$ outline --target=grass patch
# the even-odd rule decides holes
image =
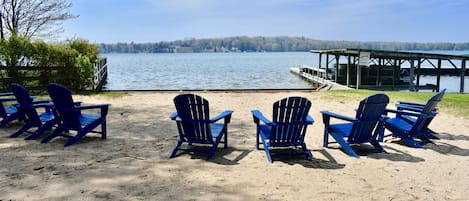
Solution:
[[[131,95],[127,92],[101,92],[97,94],[95,94],[93,95],[100,96],[111,98],[119,98]]]
[[[350,100],[361,100],[373,94],[379,93],[383,93],[389,96],[390,100],[390,103],[388,107],[393,108],[395,103],[399,101],[415,102],[425,104],[429,98],[433,96],[436,92],[408,92],[386,91],[358,90],[335,90],[331,91],[318,92],[321,94],[321,99],[328,100],[335,100],[341,102],[346,102]],[[451,93],[446,92],[438,106],[440,108],[440,112],[444,112],[469,119],[469,113],[466,111],[469,111],[469,94]]]

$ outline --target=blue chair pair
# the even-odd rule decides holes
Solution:
[[[298,97],[289,97],[274,103],[273,122],[264,117],[259,110],[252,110],[254,121],[257,125],[256,134],[256,147],[262,144],[269,160],[272,164],[272,155],[283,154],[299,154],[306,155],[308,159],[312,159],[310,153],[307,149],[304,140],[307,125],[312,124],[313,120],[308,114],[311,104],[306,98]],[[227,110],[214,118],[209,118],[209,104],[207,100],[195,94],[183,94],[175,97],[174,100],[177,112],[173,113],[170,118],[176,121],[179,137],[176,145],[170,155],[170,158],[174,157],[177,151],[180,150],[208,153],[207,160],[213,156],[219,143],[223,143],[226,149],[228,142],[228,128],[233,111]],[[274,153],[272,147],[301,147],[301,152]],[[195,144],[210,145],[210,149],[194,148],[181,148],[182,143],[186,142],[190,145]],[[221,119],[225,119],[223,123],[215,123]],[[258,142],[260,137],[263,143]]]
[[[421,139],[422,142],[427,143],[432,139],[437,138],[428,127],[428,126],[437,113],[437,105],[441,100],[445,92],[445,88],[442,91],[436,94],[428,100],[426,104],[415,103],[400,101],[396,106],[396,110],[385,108],[389,102],[388,96],[384,94],[376,94],[366,98],[360,102],[355,118],[348,117],[326,111],[321,111],[325,127],[324,134],[324,141],[323,146],[327,148],[329,143],[328,136],[330,134],[346,153],[354,157],[359,157],[358,152],[366,151],[385,152],[384,148],[378,143],[383,141],[385,128],[393,133],[385,136],[392,136],[401,138],[407,145],[418,148],[422,148],[421,144],[414,139],[416,138]],[[360,149],[352,149],[352,145],[357,145],[369,142],[374,148]],[[335,118],[350,122],[344,123],[331,124],[330,119]],[[397,114],[392,118],[385,115],[390,112]]]
[[[11,89],[18,102],[17,107],[19,117],[23,122],[23,126],[9,137],[16,137],[24,133],[30,133],[24,140],[30,140],[35,138],[47,131],[55,127],[54,131],[41,140],[41,143],[46,143],[56,137],[61,136],[69,138],[64,147],[69,146],[74,144],[90,132],[96,133],[100,133],[102,139],[106,139],[106,116],[108,112],[109,104],[82,106],[77,102],[73,102],[71,91],[64,86],[57,84],[50,84],[47,89],[52,101],[33,101],[30,96],[28,90],[24,87],[18,84],[12,84]],[[100,109],[100,114],[84,114],[80,112],[87,109]],[[93,130],[101,124],[101,131]],[[37,108],[44,108],[44,112],[38,112]],[[70,131],[75,131],[76,135],[70,135]],[[38,128],[33,131],[28,131],[32,128]]]

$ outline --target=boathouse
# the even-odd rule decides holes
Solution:
[[[456,76],[460,77],[459,82],[460,87],[459,91],[463,94],[465,81],[464,77],[469,75],[469,72],[466,67],[469,55],[455,55],[419,52],[395,51],[376,50],[366,49],[333,49],[331,50],[312,50],[311,53],[318,55],[317,67],[311,67],[303,66],[297,69],[299,75],[318,84],[323,86],[332,83],[345,87],[361,89],[394,90],[403,90],[418,91],[423,89],[436,91],[440,91],[440,81],[442,76]],[[421,76],[434,76],[436,80],[430,84],[420,84]]]

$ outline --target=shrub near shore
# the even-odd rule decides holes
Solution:
[[[97,62],[99,54],[99,49],[98,45],[92,44],[85,40],[79,39],[73,39],[64,43],[52,44],[41,41],[32,41],[28,38],[23,37],[11,36],[6,40],[0,41],[0,64],[10,69],[2,74],[3,78],[16,78],[38,76],[45,78],[55,77],[57,75],[73,79],[65,79],[58,81],[66,85],[75,90],[84,90],[91,86],[93,75],[93,64]],[[20,66],[53,67],[73,68],[71,69],[53,71],[27,72],[14,69]],[[51,82],[56,82],[55,80],[43,79],[39,81],[24,81],[21,84],[28,86],[43,86]],[[6,89],[10,83],[1,83],[1,88]]]

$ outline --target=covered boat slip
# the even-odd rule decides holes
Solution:
[[[362,49],[334,49],[330,50],[314,50],[310,52],[318,55],[318,66],[313,68],[311,67],[301,66],[298,70],[300,76],[307,79],[322,85],[327,85],[327,82],[333,82],[345,87],[366,89],[389,90],[408,90],[413,91],[426,90],[439,91],[441,76],[456,76],[460,77],[460,93],[464,93],[464,76],[468,76],[469,72],[466,68],[466,64],[469,59],[469,55],[455,55],[415,52],[393,51]],[[421,76],[435,76],[435,83],[421,83]]]

